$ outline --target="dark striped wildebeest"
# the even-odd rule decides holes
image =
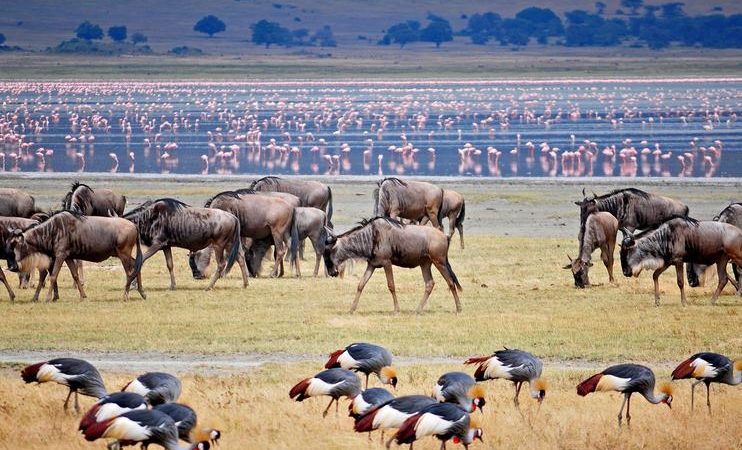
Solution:
[[[732,224],[738,228],[742,229],[742,203],[732,203],[726,207],[716,216],[712,219],[715,221]],[[690,263],[686,265],[686,271],[689,285],[692,287],[702,286],[704,276],[708,266],[701,264]],[[734,275],[734,280],[730,279],[736,286],[738,295],[742,290],[742,281],[740,278],[740,268],[733,262],[732,267]]]
[[[22,190],[10,188],[0,188],[0,216],[29,218],[34,214],[41,211],[40,209],[36,207],[34,197]]]
[[[607,194],[599,196],[595,195],[590,200],[586,196],[583,188],[583,200],[574,203],[580,207],[580,229],[579,236],[581,241],[587,217],[594,212],[603,211],[611,213],[618,221],[619,228],[624,228],[631,232],[650,228],[660,224],[672,217],[679,216],[688,216],[689,208],[681,202],[670,198],[649,193],[633,188],[626,188],[613,191]]]
[[[568,256],[570,263],[563,269],[571,269],[576,287],[583,288],[590,284],[588,273],[589,268],[593,265],[591,261],[591,255],[595,249],[600,248],[601,252],[601,257],[609,276],[609,282],[614,283],[613,269],[614,253],[618,229],[618,221],[613,215],[607,212],[598,211],[589,215],[586,220],[586,224],[580,240],[578,257],[574,259]]]
[[[443,218],[442,212],[443,194],[443,189],[430,183],[415,181],[405,181],[392,177],[381,179],[377,184],[377,188],[373,192],[375,216],[387,216],[398,220],[403,219],[415,221],[425,217],[439,230],[443,229],[441,222]]]
[[[255,181],[250,185],[250,189],[263,192],[266,191],[283,192],[295,195],[300,199],[300,206],[317,208],[326,212],[328,223],[331,223],[333,212],[333,206],[332,191],[330,187],[320,182],[314,181],[288,180],[273,176],[266,176]]]
[[[89,186],[76,180],[72,185],[70,190],[63,196],[62,205],[63,209],[75,211],[87,216],[100,216],[105,217],[118,216],[122,216],[124,212],[126,203],[126,197],[116,193],[109,189],[101,188],[94,190]],[[84,279],[83,262],[78,262],[77,264],[80,281],[84,283]]]
[[[464,250],[463,224],[465,217],[465,201],[463,196],[456,191],[443,189],[443,201],[440,216],[448,218],[448,223],[449,229],[447,234],[450,240],[457,229],[460,237],[460,247]],[[427,215],[421,218],[420,224],[424,225],[429,221]]]
[[[227,274],[241,253],[240,230],[240,222],[235,216],[228,212],[216,209],[191,207],[180,201],[170,198],[164,198],[153,201],[148,201],[126,213],[123,217],[134,223],[138,229],[143,243],[149,247],[144,255],[144,262],[159,251],[163,251],[170,276],[170,290],[176,289],[171,248],[176,247],[182,248],[195,252],[210,246],[214,247],[218,268],[213,274],[207,290],[212,289],[219,278]],[[247,286],[247,281],[243,274],[243,285]]]
[[[733,225],[714,221],[700,221],[685,216],[674,217],[656,227],[643,231],[635,236],[624,228],[620,228],[624,236],[621,246],[621,262],[623,273],[626,277],[638,277],[643,269],[654,269],[653,275],[655,294],[655,305],[659,306],[659,288],[658,277],[669,267],[674,265],[676,269],[677,283],[680,290],[682,305],[686,304],[683,266],[683,262],[693,262],[707,265],[716,264],[719,281],[717,288],[712,297],[713,305],[727,282],[726,264],[730,260],[742,266],[742,231]]]
[[[109,189],[103,188],[98,188],[94,190],[88,185],[76,181],[72,184],[71,188],[65,195],[62,202],[63,209],[70,210],[74,210],[86,216],[101,216],[105,217],[116,216],[123,216],[127,200],[125,196],[116,193]]]
[[[12,272],[29,272],[35,268],[52,266],[50,274],[50,286],[46,298],[47,303],[52,299],[52,294],[57,285],[57,277],[62,265],[66,261],[82,299],[86,297],[83,285],[80,283],[74,260],[100,262],[114,256],[120,259],[126,275],[126,283],[124,289],[124,299],[128,300],[130,286],[135,278],[138,282],[138,289],[142,298],[146,298],[142,287],[140,271],[143,261],[140,243],[136,227],[126,219],[88,216],[84,216],[72,211],[61,211],[52,214],[47,220],[24,230],[16,229],[9,241],[8,264]],[[43,284],[43,280],[39,280],[36,297]],[[130,256],[136,246],[136,257]]]
[[[376,217],[371,219],[361,221],[359,225],[339,235],[329,234],[324,254],[324,259],[328,274],[333,277],[338,275],[338,266],[351,257],[367,260],[366,270],[358,286],[355,298],[350,310],[352,314],[356,309],[363,289],[377,267],[384,268],[387,280],[387,284],[393,299],[395,312],[399,312],[399,305],[396,295],[392,269],[393,265],[408,268],[421,267],[425,288],[423,297],[417,308],[418,313],[422,311],[435,284],[431,272],[431,266],[435,265],[447,283],[455,301],[456,312],[462,311],[458,293],[461,287],[449,263],[448,256],[449,239],[441,231],[427,226],[413,225],[405,225],[398,221],[389,217]]]
[[[280,276],[284,256],[292,249],[293,242],[291,238],[292,227],[294,219],[294,208],[282,199],[274,196],[263,195],[251,189],[241,189],[236,191],[227,191],[216,194],[205,203],[206,208],[226,211],[236,216],[241,225],[240,231],[245,254],[249,254],[254,242],[270,238],[272,242],[276,243],[276,257],[273,276]],[[189,259],[194,278],[198,278],[206,269],[210,260],[210,249],[205,249],[201,251],[194,251]],[[243,276],[248,276],[246,271]]]
[[[17,229],[23,230],[35,225],[38,225],[39,221],[37,220],[19,217],[0,217],[0,258],[4,259],[8,259],[8,248],[9,240],[12,235],[12,230]],[[4,285],[8,292],[10,300],[14,302],[15,295],[1,267],[0,269],[0,280]],[[38,267],[40,280],[45,279],[47,274],[47,268]],[[29,273],[18,273],[21,280],[21,285],[28,280]],[[55,291],[55,299],[59,297]],[[35,297],[34,301],[38,300]]]

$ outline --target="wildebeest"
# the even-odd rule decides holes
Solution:
[[[313,275],[316,277],[319,271],[320,263],[325,247],[328,235],[327,230],[327,218],[325,212],[316,208],[310,207],[299,207],[295,209],[294,227],[297,229],[291,233],[301,241],[308,238],[312,244],[315,252],[315,265]],[[292,255],[292,263],[294,264],[297,276],[301,276],[300,265],[300,260],[294,252]]]
[[[217,194],[205,202],[205,207],[215,209],[227,211],[236,216],[242,226],[240,230],[242,242],[246,255],[250,254],[251,249],[255,242],[269,238],[276,244],[276,258],[273,276],[279,276],[283,258],[290,249],[292,225],[294,220],[294,208],[281,198],[272,196],[262,195],[251,189],[242,189],[235,191],[226,191]],[[210,258],[208,249],[192,253],[190,261],[194,277],[198,277],[205,270]]]
[[[0,217],[0,258],[4,259],[8,259],[8,243],[14,229],[20,229],[22,230],[39,223],[39,221],[31,219],[18,217]],[[15,295],[1,267],[0,269],[0,280],[5,286],[8,292],[10,300],[14,302]],[[43,268],[38,268],[40,279],[45,279],[47,271]],[[28,273],[20,273],[21,280],[22,284],[24,278],[28,279]]]
[[[34,197],[22,190],[10,188],[0,188],[0,216],[29,218],[35,213],[40,212],[40,209],[36,207]]]
[[[717,264],[719,283],[712,299],[712,305],[727,282],[726,265],[730,259],[738,265],[742,264],[742,231],[731,224],[709,221],[700,222],[688,217],[674,217],[658,226],[644,231],[635,236],[623,227],[621,230],[624,236],[621,246],[621,262],[623,273],[626,277],[638,276],[643,269],[654,269],[653,277],[655,292],[655,304],[659,306],[659,288],[658,277],[671,265],[675,265],[678,285],[680,290],[682,305],[686,304],[684,285],[683,262],[694,262],[708,265]]]
[[[563,269],[571,269],[576,287],[583,288],[590,284],[588,273],[589,268],[593,265],[591,261],[591,255],[595,249],[600,248],[601,252],[601,257],[609,276],[609,282],[614,282],[613,270],[614,252],[618,228],[618,220],[611,214],[607,212],[594,212],[587,217],[584,228],[580,233],[579,252],[578,257],[574,259],[569,258],[571,262]]]
[[[742,203],[732,203],[723,209],[713,220],[725,223],[729,223],[741,229],[742,229]],[[702,285],[702,280],[708,266],[701,264],[690,263],[686,265],[686,270],[689,286],[694,287]],[[740,275],[740,269],[736,264],[732,264],[732,268],[737,285],[738,293],[742,290]]]
[[[448,254],[449,240],[441,231],[427,226],[413,225],[405,225],[398,221],[389,217],[376,217],[371,219],[361,221],[359,225],[337,236],[329,234],[324,254],[324,259],[328,274],[333,277],[338,275],[338,266],[349,258],[359,258],[367,261],[366,270],[358,286],[355,298],[350,310],[351,314],[356,310],[362,290],[376,269],[383,267],[387,278],[387,284],[393,299],[395,312],[399,312],[399,305],[396,295],[392,269],[393,265],[408,268],[420,266],[425,283],[424,295],[417,309],[418,313],[422,311],[435,284],[431,272],[431,265],[435,265],[447,283],[455,300],[456,312],[462,311],[458,293],[462,288],[449,263]]]
[[[591,199],[585,197],[582,201],[574,202],[581,208],[580,219],[580,234],[584,229],[585,221],[590,214],[599,211],[610,212],[618,221],[619,228],[624,228],[632,232],[638,229],[642,230],[656,226],[675,216],[687,216],[689,211],[688,206],[677,200],[645,192],[634,188],[626,188],[613,191],[605,195],[595,196]]]
[[[460,247],[464,250],[463,224],[465,217],[465,201],[463,196],[456,191],[443,189],[443,201],[440,216],[448,218],[448,223],[449,229],[447,234],[450,240],[457,229],[460,237]],[[429,221],[427,215],[422,217],[420,224],[424,225]]]
[[[255,181],[250,185],[250,189],[263,192],[267,191],[282,192],[293,194],[299,198],[301,203],[300,206],[317,208],[326,212],[328,223],[331,223],[333,212],[333,206],[332,191],[330,187],[318,181],[311,181],[289,180],[273,176],[266,176]]]
[[[191,207],[180,201],[170,198],[165,198],[147,202],[126,213],[123,217],[136,224],[143,243],[149,247],[144,255],[144,262],[158,251],[163,251],[170,276],[170,289],[175,290],[175,280],[171,247],[179,247],[195,252],[211,245],[214,246],[218,268],[213,274],[207,290],[212,289],[218,279],[228,273],[235,261],[241,258],[240,222],[234,215],[228,212],[216,209]],[[247,286],[246,270],[243,263],[243,286]]]
[[[120,259],[126,275],[126,283],[124,289],[124,299],[127,300],[131,283],[136,277],[140,295],[146,299],[142,286],[140,272],[143,261],[140,243],[136,227],[125,219],[83,216],[73,211],[61,211],[51,215],[47,220],[25,230],[15,229],[9,241],[8,264],[12,272],[28,272],[34,268],[45,268],[52,264],[50,275],[50,286],[46,298],[47,302],[51,300],[53,292],[57,285],[57,277],[62,264],[67,262],[81,297],[85,299],[86,295],[78,276],[74,260],[82,260],[100,262],[114,256]],[[44,280],[40,280],[37,289],[37,296]],[[132,251],[136,246],[136,257],[131,256]]]
[[[441,222],[443,218],[442,210],[443,198],[443,189],[430,183],[415,181],[405,181],[392,177],[382,179],[377,183],[377,187],[373,192],[375,216],[387,216],[396,219],[406,219],[416,221],[425,217],[439,230],[443,229]]]
[[[94,190],[88,185],[76,181],[72,184],[71,188],[65,195],[62,202],[63,209],[74,210],[86,216],[123,216],[126,204],[126,197],[116,193],[109,189],[103,188],[98,188]]]

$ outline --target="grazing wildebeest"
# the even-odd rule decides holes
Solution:
[[[35,213],[42,211],[36,207],[34,197],[22,190],[10,188],[0,188],[0,216],[29,218]]]
[[[72,211],[61,211],[51,215],[47,220],[24,230],[15,229],[9,241],[8,264],[12,272],[28,272],[35,268],[52,266],[50,274],[50,286],[46,298],[47,303],[52,299],[52,294],[57,285],[57,278],[62,264],[67,262],[82,299],[86,297],[84,289],[79,280],[74,260],[82,260],[100,262],[114,256],[120,259],[126,275],[126,283],[124,289],[124,299],[128,300],[130,286],[135,278],[138,282],[138,289],[142,298],[146,298],[142,287],[140,272],[143,261],[140,243],[136,227],[127,220],[119,218],[93,217],[84,216]],[[40,279],[35,298],[42,286],[44,279]],[[136,257],[131,256],[132,251],[136,246]]]
[[[580,233],[584,231],[584,223],[589,215],[598,211],[610,212],[618,221],[619,228],[625,228],[632,232],[638,229],[642,230],[656,226],[675,216],[687,216],[689,211],[687,206],[681,202],[670,198],[649,193],[633,188],[627,188],[613,191],[605,195],[595,196],[591,199],[585,198],[581,201],[575,202],[581,209],[580,222],[581,226]]]
[[[87,216],[100,216],[104,217],[119,216],[123,215],[126,203],[126,197],[116,193],[109,189],[101,188],[94,190],[88,185],[75,181],[72,185],[70,190],[64,196],[62,202],[63,209],[68,210],[73,210]],[[84,274],[82,262],[77,263],[79,278],[84,284]]]
[[[127,201],[125,196],[118,194],[109,189],[103,188],[98,188],[94,190],[88,185],[75,181],[72,185],[70,190],[65,195],[62,202],[63,208],[69,210],[73,209],[82,214],[88,216],[102,216],[106,217],[123,215]]]
[[[729,223],[741,229],[742,229],[742,203],[732,203],[722,210],[713,220],[724,223]],[[703,285],[702,280],[708,266],[701,264],[690,263],[686,265],[686,271],[689,284],[692,288]],[[738,295],[742,290],[742,281],[740,278],[740,269],[736,264],[732,264],[734,276],[734,280],[729,280],[736,285]]]
[[[315,264],[313,276],[317,277],[321,259],[324,252],[326,241],[328,236],[327,231],[327,220],[325,212],[316,208],[310,207],[297,207],[295,211],[294,227],[296,227],[296,231],[292,231],[292,235],[296,235],[300,242],[309,237],[315,252]],[[294,264],[297,276],[301,277],[300,264],[299,259],[294,252],[292,262]]]
[[[220,210],[228,211],[237,217],[241,225],[241,236],[245,254],[250,254],[253,244],[257,241],[269,238],[276,244],[276,258],[273,276],[278,276],[282,273],[280,269],[287,251],[292,251],[291,240],[292,225],[294,220],[294,208],[282,199],[274,196],[262,195],[251,189],[242,189],[237,191],[225,191],[214,196],[205,203],[205,207]],[[209,249],[199,252],[193,252],[191,259],[191,267],[195,278],[208,267],[208,259]]]
[[[571,269],[576,287],[583,288],[590,284],[588,273],[588,268],[592,266],[591,255],[595,249],[600,248],[601,252],[601,257],[609,276],[609,282],[614,283],[613,268],[613,257],[618,229],[618,221],[612,214],[605,212],[594,212],[587,217],[584,228],[579,234],[581,238],[579,244],[579,255],[574,260],[568,256],[570,263],[563,269]]]
[[[0,217],[0,258],[4,259],[8,259],[8,242],[12,234],[12,230],[17,229],[25,229],[31,226],[39,224],[39,220],[17,217]],[[0,280],[5,286],[8,292],[10,300],[14,302],[15,295],[9,284],[2,268],[0,268]],[[28,280],[29,273],[19,273],[22,285],[24,280]],[[41,279],[46,277],[46,269],[39,268],[39,275]]]
[[[461,249],[464,249],[463,224],[465,217],[465,201],[463,196],[458,192],[444,189],[443,194],[443,201],[440,216],[448,218],[448,224],[449,228],[447,236],[451,239],[457,229],[459,232]],[[429,221],[427,215],[421,218],[420,224],[424,225]]]
[[[300,206],[317,208],[326,212],[328,223],[331,223],[333,211],[332,191],[330,187],[320,182],[312,181],[288,180],[273,176],[267,176],[255,181],[250,185],[250,189],[263,192],[268,191],[283,192],[295,195],[300,199]]]
[[[399,312],[399,305],[396,295],[392,269],[393,265],[408,268],[420,266],[425,283],[424,295],[417,309],[418,313],[422,311],[434,286],[430,265],[435,265],[447,283],[455,300],[456,312],[462,311],[458,293],[461,287],[451,267],[447,256],[449,244],[448,238],[439,230],[427,226],[413,225],[405,225],[398,221],[389,217],[376,217],[371,219],[361,221],[359,225],[337,236],[329,234],[324,254],[324,259],[328,274],[333,277],[338,275],[338,266],[349,258],[359,258],[367,261],[366,270],[358,286],[355,298],[350,310],[351,313],[355,311],[363,289],[377,267],[384,268],[387,280],[387,284],[393,299],[395,312]]]
[[[216,209],[191,207],[180,201],[170,198],[165,198],[152,201],[148,201],[122,216],[134,223],[137,227],[143,243],[149,247],[144,255],[144,262],[158,251],[163,250],[170,276],[170,289],[175,290],[175,280],[171,247],[183,248],[195,252],[211,245],[214,246],[218,268],[213,274],[207,290],[212,289],[219,278],[227,274],[236,260],[241,256],[240,221],[229,212]],[[243,286],[248,284],[243,270]]]
[[[439,230],[443,229],[441,222],[443,218],[442,212],[443,194],[443,189],[430,183],[415,181],[404,181],[397,178],[389,177],[377,182],[378,187],[373,192],[375,216],[387,216],[396,219],[406,219],[416,221],[425,216]]]
[[[742,231],[731,224],[709,221],[700,222],[688,217],[674,217],[654,228],[646,230],[635,236],[624,228],[620,228],[624,236],[621,246],[621,262],[623,273],[626,277],[638,277],[643,269],[654,269],[653,277],[655,292],[655,304],[659,306],[659,288],[658,277],[671,265],[675,265],[678,285],[680,290],[682,305],[686,304],[683,267],[683,262],[694,262],[708,265],[717,264],[719,283],[712,299],[713,305],[728,280],[726,272],[726,264],[730,259],[738,265],[742,264]]]

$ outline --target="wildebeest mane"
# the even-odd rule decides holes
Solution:
[[[255,189],[255,188],[259,183],[264,182],[268,184],[280,184],[281,179],[279,177],[275,176],[267,176],[254,181],[253,181],[249,187],[251,189]]]
[[[259,192],[253,189],[249,188],[243,188],[232,191],[238,195],[252,195],[259,194]]]
[[[122,217],[127,218],[138,215],[151,206],[151,205],[155,202],[151,200],[147,200],[140,205],[134,208],[127,212]]]
[[[377,186],[381,186],[384,182],[389,181],[402,186],[407,186],[407,183],[400,179],[395,177],[387,177],[377,182]]]
[[[692,226],[698,226],[700,222],[698,220],[688,216],[674,215],[669,217],[666,221],[644,230],[634,236],[635,238],[639,238],[647,235],[655,231],[660,228],[664,225],[673,220],[678,219],[682,219],[687,225]]]
[[[623,188],[621,189],[617,189],[605,194],[598,196],[594,196],[591,200],[599,200],[608,198],[615,195],[626,193],[630,193],[641,197],[647,199],[649,198],[650,194],[646,192],[636,188]]]
[[[238,192],[234,191],[223,191],[219,193],[218,193],[210,198],[205,202],[204,207],[208,208],[211,207],[212,202],[219,197],[224,196],[226,196],[234,198],[239,198]]]
[[[83,221],[88,217],[76,210],[69,210],[63,209],[61,210],[51,211],[46,213],[46,217],[36,223],[30,225],[22,229],[24,232],[31,229],[39,226],[45,223],[50,221],[54,217],[64,213],[68,213],[78,220]]]
[[[356,226],[336,236],[337,238],[342,237],[364,228],[378,219],[382,219],[391,225],[398,228],[404,228],[404,224],[398,220],[387,216],[374,216],[376,217],[362,219],[358,222]]]

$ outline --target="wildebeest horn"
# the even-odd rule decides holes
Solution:
[[[597,194],[593,191],[591,191],[592,195],[593,195],[593,199],[596,199],[597,198]]]
[[[567,256],[570,262],[574,261],[573,260],[568,253]]]
[[[337,239],[333,231],[333,230],[328,227],[325,227],[326,233],[327,231],[326,245],[333,245],[337,240]]]
[[[620,228],[620,230],[623,235],[622,245],[629,245],[629,246],[634,244],[634,237],[632,233],[628,231],[625,227]]]
[[[586,191],[584,187],[583,186],[582,192],[583,198],[586,198]]]

